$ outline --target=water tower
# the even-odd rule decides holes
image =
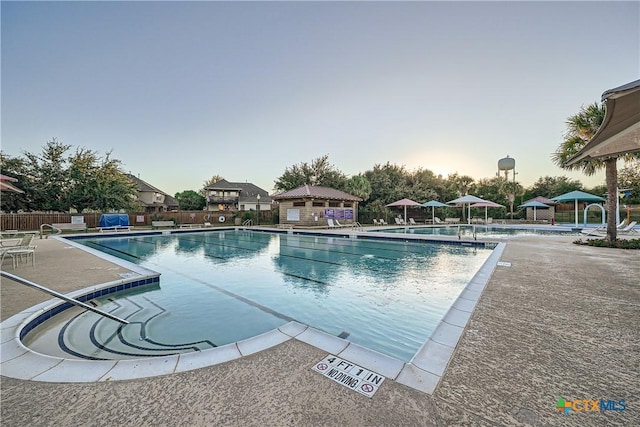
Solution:
[[[510,203],[510,207],[511,219],[513,219],[513,212],[515,197],[516,188],[515,177],[516,174],[515,169],[515,159],[508,156],[499,160],[498,163],[498,168],[499,172],[504,170],[504,176],[506,181],[508,182],[509,175],[509,171],[512,171],[513,179],[513,186],[511,192],[507,191],[507,196]]]

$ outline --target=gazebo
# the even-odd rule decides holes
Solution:
[[[270,196],[273,200],[279,203],[279,223],[294,226],[301,226],[306,227],[321,226],[326,227],[328,219],[338,219],[343,225],[355,223],[358,217],[358,203],[363,200],[356,196],[332,188],[319,186],[304,185],[295,189]]]

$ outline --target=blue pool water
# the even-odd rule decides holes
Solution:
[[[200,350],[234,342],[266,332],[293,320],[407,362],[425,341],[462,290],[490,255],[491,250],[483,247],[404,241],[232,230],[80,239],[79,243],[161,273],[159,286],[108,295],[95,300],[101,309],[127,319],[132,324],[121,327],[92,313],[69,309],[65,321],[55,326],[42,326],[54,330],[63,346],[73,356],[88,358],[129,358]],[[90,336],[94,347],[86,348],[86,336]]]
[[[473,238],[474,232],[477,237],[488,238],[503,238],[511,236],[553,235],[580,235],[579,231],[575,231],[568,227],[538,227],[493,226],[485,225],[456,225],[452,226],[436,226],[400,227],[380,229],[371,229],[367,231],[380,232],[440,236],[459,236],[469,238]]]

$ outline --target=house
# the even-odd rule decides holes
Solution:
[[[327,219],[336,219],[343,225],[351,224],[357,221],[358,215],[358,203],[363,200],[358,197],[332,188],[307,185],[272,196],[273,200],[279,202],[279,224],[285,224],[303,226],[327,226]]]
[[[248,211],[253,210],[262,211],[271,211],[272,200],[268,192],[251,183],[246,183],[229,182],[223,179],[215,183],[204,187],[207,202],[206,211]]]
[[[542,196],[538,196],[528,200],[523,203],[524,204],[531,202],[539,202],[544,204],[548,206],[548,208],[542,208],[540,207],[536,208],[534,213],[534,208],[528,207],[526,209],[526,220],[533,220],[535,215],[536,220],[546,220],[551,221],[555,216],[556,207],[559,203],[553,201],[549,199]]]
[[[179,205],[176,199],[137,177],[131,174],[127,174],[127,177],[136,185],[138,193],[137,196],[137,200],[141,205],[145,213],[152,213],[165,212],[179,209]]]

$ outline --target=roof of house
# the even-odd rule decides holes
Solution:
[[[280,193],[271,197],[275,200],[309,198],[314,197],[312,198],[326,199],[352,201],[362,201],[362,199],[358,197],[339,190],[327,187],[305,185],[302,186],[295,189]]]
[[[542,196],[538,196],[534,198],[528,200],[523,203],[524,204],[534,201],[537,201],[544,204],[551,206],[557,205],[558,203]]]
[[[205,190],[232,190],[239,191],[239,202],[256,202],[258,193],[260,196],[260,200],[261,204],[271,202],[271,197],[267,191],[251,183],[245,182],[246,183],[230,182],[223,179],[222,180],[204,187]]]
[[[139,192],[154,192],[162,194],[165,196],[164,203],[154,202],[146,205],[150,206],[155,205],[179,206],[178,201],[172,196],[162,191],[143,180],[131,174],[127,174],[128,178],[132,180],[137,187]]]

